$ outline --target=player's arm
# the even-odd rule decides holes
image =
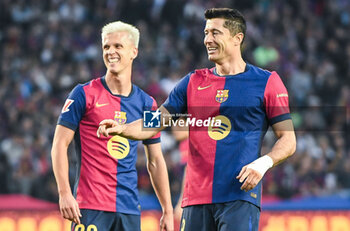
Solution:
[[[181,190],[178,201],[175,207],[174,212],[175,219],[179,221],[181,220],[182,212],[183,212],[183,208],[181,207],[183,195],[184,194],[185,184],[186,172],[187,166],[185,166],[184,169],[183,177],[181,185]]]
[[[175,88],[173,89],[165,103],[159,108],[161,115],[161,124],[160,128],[143,128],[143,120],[141,119],[133,122],[129,124],[119,125],[116,121],[112,120],[104,120],[100,122],[100,125],[97,131],[97,135],[99,138],[102,134],[107,137],[110,135],[120,135],[126,138],[134,140],[144,140],[152,137],[164,128],[163,125],[168,124],[171,119],[171,114],[168,112],[175,113],[184,113],[187,109],[187,88],[189,81],[190,77],[192,73],[190,73],[183,78],[182,78]]]
[[[72,140],[74,136],[74,131],[66,127],[57,124],[53,142],[52,149],[51,153],[53,169],[57,184],[59,195],[59,203],[60,211],[63,217],[72,221],[80,225],[79,215],[81,217],[80,211],[77,203],[71,192],[71,187],[70,189],[68,170],[69,170],[68,159],[68,147]]]
[[[296,149],[296,138],[292,121],[291,119],[287,119],[289,120],[282,121],[273,125],[272,126],[274,132],[277,138],[276,142],[272,148],[271,152],[267,154],[273,161],[273,166],[275,166],[282,162],[290,156],[293,155]]]
[[[180,142],[188,138],[189,136],[189,130],[187,126],[180,126],[178,125],[180,123],[176,123],[178,124],[173,126],[172,125],[171,130],[172,134],[174,137],[176,141]],[[183,120],[185,124],[187,119],[187,118],[182,117],[177,120]]]
[[[174,216],[175,220],[180,221],[181,219],[182,214],[183,210],[181,206],[182,203],[182,199],[184,191],[185,184],[186,170],[187,166],[185,166],[184,169],[183,177],[181,185],[181,191],[179,196],[178,201],[175,207],[174,212]],[[176,141],[180,142],[188,138],[189,136],[189,132],[188,127],[184,126],[172,126],[172,134],[176,140]],[[183,120],[186,121],[186,118],[179,118],[179,120]]]
[[[115,121],[111,119],[107,119],[100,122],[100,125],[97,131],[97,136],[99,137],[102,135],[106,137],[111,136],[119,135],[132,140],[143,140],[148,139],[152,137],[165,128],[163,125],[163,122],[168,125],[171,118],[171,115],[165,107],[162,106],[158,109],[161,113],[161,124],[160,128],[143,128],[143,119],[136,120],[131,123],[122,125]]]
[[[160,143],[151,144],[145,145],[145,151],[147,159],[147,168],[150,175],[151,182],[159,201],[161,205],[163,214],[160,223],[160,230],[172,231],[174,230],[173,217],[173,209],[171,201],[169,182],[168,178],[168,174],[166,164],[162,154],[161,147]]]
[[[274,124],[272,127],[277,139],[276,143],[275,143],[270,152],[251,163],[243,167],[238,176],[237,177],[242,184],[241,189],[242,190],[248,191],[254,188],[260,181],[267,170],[272,167],[282,162],[294,153],[296,148],[296,139],[292,121],[293,120],[289,119]]]

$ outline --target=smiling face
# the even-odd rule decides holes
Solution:
[[[116,32],[109,33],[103,38],[102,45],[103,53],[103,57],[104,63],[108,71],[112,73],[117,75],[121,73],[125,70],[131,70],[133,60],[137,57],[138,50],[131,39],[128,32],[124,31],[118,31]]]
[[[233,36],[230,32],[228,28],[224,27],[225,19],[219,18],[215,18],[211,19],[208,19],[204,31],[205,36],[204,40],[204,44],[206,47],[208,55],[208,59],[216,63],[221,64],[235,55],[236,52],[240,52],[240,44],[243,38],[243,34],[239,33]]]

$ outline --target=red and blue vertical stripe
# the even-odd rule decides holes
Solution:
[[[132,85],[132,91],[128,97],[117,95],[113,95],[106,83],[104,77],[90,81],[83,85],[79,85],[72,91],[68,97],[70,104],[60,116],[58,123],[75,131],[76,150],[78,155],[78,168],[74,191],[80,208],[124,213],[129,214],[140,214],[140,210],[137,187],[137,174],[135,165],[137,157],[137,141],[128,140],[130,149],[125,158],[121,159],[114,158],[109,152],[107,148],[107,143],[111,137],[105,138],[106,137],[97,138],[96,133],[100,121],[104,119],[114,119],[117,112],[125,113],[126,117],[126,124],[143,117],[143,111],[156,107],[155,100],[136,86]],[[147,144],[160,142],[160,134],[156,136],[142,143]]]
[[[182,206],[213,203],[219,203],[237,200],[246,200],[260,207],[261,189],[261,184],[249,192],[240,191],[241,184],[236,178],[242,167],[258,158],[260,154],[262,140],[269,125],[285,120],[290,118],[288,104],[288,94],[277,73],[263,70],[247,63],[247,69],[242,73],[231,76],[220,76],[216,74],[215,69],[203,69],[192,72],[183,78],[170,94],[167,100],[163,105],[172,114],[187,112],[191,118],[205,119],[221,115],[229,119],[231,125],[228,135],[221,139],[213,139],[208,134],[208,128],[190,127],[189,148],[188,165]],[[223,89],[229,95],[223,99],[219,97]]]

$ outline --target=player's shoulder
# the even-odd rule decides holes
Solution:
[[[95,78],[85,83],[81,84],[83,86],[81,87],[88,88],[99,88],[103,87],[102,80],[100,80],[104,77],[99,77]]]
[[[101,78],[103,77],[100,77],[96,78],[84,83],[81,83],[77,84],[74,90],[75,91],[82,92],[86,95],[93,95],[97,92],[101,90],[102,87],[103,89],[103,83],[102,85]]]
[[[194,69],[196,70],[192,71],[192,74],[205,76],[211,74],[213,74],[213,69],[215,68],[209,68],[211,69],[207,68],[203,68],[201,69]]]
[[[200,69],[196,69],[188,74],[188,77],[191,78],[206,78],[208,76],[213,74],[213,69],[215,68],[204,68]]]
[[[70,93],[70,97],[73,97],[85,95],[85,92],[84,87],[90,83],[77,83],[71,91]]]
[[[102,86],[101,79],[101,77],[98,77],[100,78],[93,79],[87,82],[83,83],[79,83],[74,87],[74,91],[85,91],[94,89],[99,88]]]
[[[132,92],[133,90],[133,95],[146,97],[150,97],[151,96],[138,86],[134,84],[132,84],[132,89],[133,87]]]
[[[248,64],[247,62],[248,72],[249,70],[252,74],[253,75],[257,77],[262,78],[268,79],[271,75],[273,72],[270,71],[256,66],[251,64]]]
[[[132,85],[133,89],[133,92],[132,97],[135,97],[135,100],[140,100],[145,102],[146,103],[151,102],[152,104],[154,100],[155,101],[153,97],[147,93],[142,89],[138,86],[134,84]]]

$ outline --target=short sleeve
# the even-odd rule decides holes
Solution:
[[[194,72],[191,72],[181,79],[180,81],[171,92],[168,97],[166,101],[164,102],[163,107],[164,107],[168,110],[170,114],[177,114],[185,113],[187,109],[187,89],[190,77]]]
[[[160,141],[160,137],[161,133],[159,131],[157,134],[149,139],[143,140],[143,144],[146,145],[150,144],[159,143]],[[158,109],[157,103],[153,97],[151,97],[153,102],[152,103],[151,110],[154,111]]]
[[[291,119],[289,106],[288,95],[287,90],[278,74],[276,72],[272,72],[267,82],[264,94],[264,104],[266,111],[267,117],[269,121],[270,125],[272,125],[276,123],[284,120]]]
[[[77,85],[71,92],[66,100],[64,105],[61,111],[61,113],[58,119],[58,123],[57,124],[67,127],[75,131],[79,125],[80,121],[82,117],[85,112],[86,104],[86,99],[84,90],[82,85]]]

